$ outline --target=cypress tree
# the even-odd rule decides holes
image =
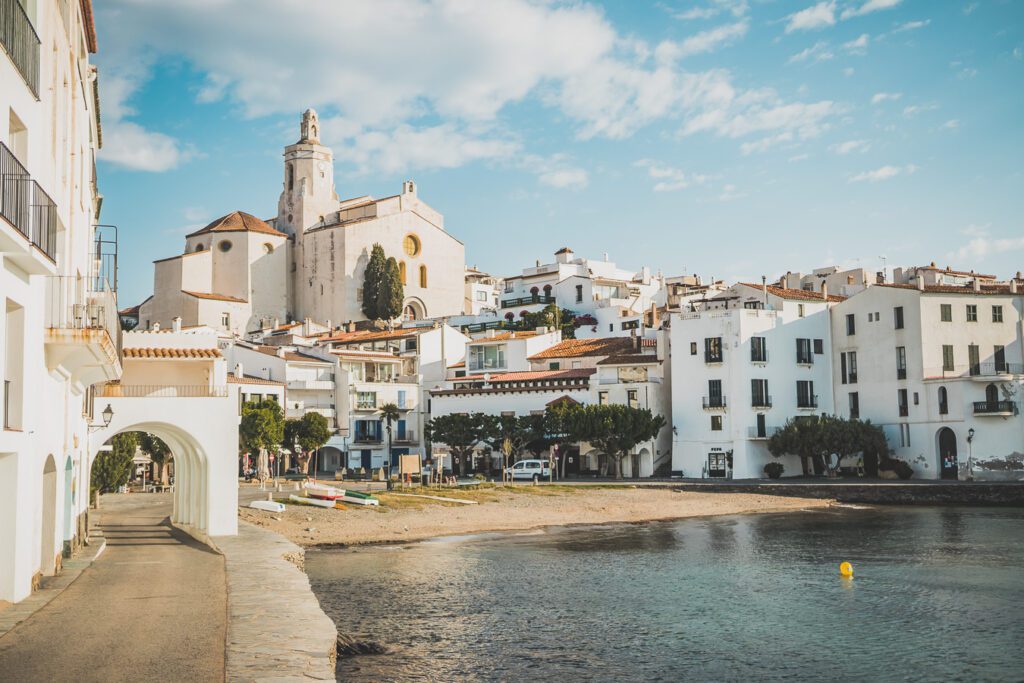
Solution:
[[[390,256],[386,262],[384,275],[377,293],[377,312],[380,319],[391,320],[400,316],[404,300],[404,289],[401,279],[399,266],[395,258]]]
[[[370,257],[364,272],[362,311],[369,319],[374,320],[382,318],[378,305],[381,287],[386,274],[387,262],[383,248],[380,244],[373,244]]]

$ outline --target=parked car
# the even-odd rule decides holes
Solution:
[[[514,479],[527,479],[536,482],[543,478],[550,478],[551,472],[548,460],[531,459],[515,462],[511,468],[506,468],[505,473]]]

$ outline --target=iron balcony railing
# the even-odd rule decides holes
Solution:
[[[538,304],[550,304],[556,301],[555,297],[550,295],[537,295],[507,299],[501,300],[501,307],[506,308],[518,306]]]
[[[818,396],[816,395],[811,396],[805,395],[798,395],[797,404],[797,408],[813,409],[818,407]]]
[[[381,435],[369,433],[356,433],[352,443],[363,444],[380,444],[384,441]]]
[[[34,96],[38,99],[40,66],[40,40],[20,0],[0,0],[0,42]]]
[[[47,285],[46,328],[51,329],[92,330],[105,330],[117,349],[121,349],[121,331],[115,296],[105,281],[97,282],[97,278],[85,276],[46,276]]]
[[[46,255],[51,260],[55,260],[56,238],[60,225],[55,203],[31,177],[29,173],[7,146],[0,142],[0,215]]]
[[[779,427],[773,426],[765,426],[759,429],[757,426],[748,427],[748,439],[765,439],[769,438],[779,431]]]
[[[118,383],[107,383],[100,389],[100,396],[106,398],[189,398],[228,397],[228,387],[224,385],[217,386],[203,385],[125,385]]]
[[[480,332],[492,329],[503,329],[506,323],[505,321],[488,321],[488,322],[463,325],[462,328],[464,332],[469,333]]]
[[[704,409],[725,409],[727,404],[725,396],[705,396],[702,401]]]
[[[393,443],[398,444],[408,444],[419,443],[414,430],[408,430],[403,434],[396,434],[393,440]]]
[[[757,408],[768,408],[772,407],[772,397],[767,395],[754,395],[751,402],[751,406]]]
[[[1012,401],[982,401],[973,403],[973,411],[975,415],[994,414],[1003,414],[1005,413],[1016,414],[1016,404]]]

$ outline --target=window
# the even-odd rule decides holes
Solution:
[[[421,244],[419,238],[412,234],[407,234],[403,240],[403,249],[406,254],[411,257],[417,256],[421,250]]]
[[[639,329],[639,320],[631,320],[622,322],[620,326],[622,330],[628,330]]]
[[[849,406],[849,415],[850,419],[859,419],[859,396],[858,392],[851,392],[848,394]]]
[[[225,253],[231,250],[232,244],[230,240],[221,240],[218,244],[218,248],[220,251]]]
[[[938,402],[939,414],[944,415],[948,414],[948,393],[946,387],[939,387],[938,392]]]
[[[579,284],[581,285],[576,285],[576,293],[575,300],[578,304],[583,301],[583,285]]]
[[[263,251],[265,254],[269,254],[273,253],[274,249],[273,245],[269,243],[263,243],[262,247]]]
[[[712,415],[710,419],[711,423],[711,431],[722,431],[722,427],[723,423],[721,415]]]
[[[943,371],[954,371],[954,353],[952,345],[942,345]]]
[[[713,408],[720,408],[725,406],[725,401],[722,392],[722,385],[721,380],[716,379],[714,380],[708,380],[708,396],[706,400],[706,407]]]
[[[357,409],[374,409],[377,407],[376,392],[357,392]]]
[[[476,346],[471,347],[470,356],[469,370],[474,371],[496,369],[501,369],[505,368],[505,344],[498,345]]]
[[[846,314],[846,332],[847,336],[851,336],[855,334],[855,314]]]
[[[914,406],[919,405],[919,393],[914,391],[913,396],[913,402]]]
[[[627,390],[627,403],[630,408],[638,408],[638,394],[637,390]]]
[[[906,379],[907,374],[906,369],[906,356],[905,347],[901,346],[896,347],[896,357],[897,379],[902,380]]]
[[[484,290],[479,290],[475,292],[475,297],[476,301],[484,302],[488,301],[488,292]]]
[[[796,339],[796,362],[799,364],[813,364],[813,357],[811,351],[811,339]]]
[[[994,370],[998,373],[1002,373],[1005,372],[1007,368],[1005,358],[1005,346],[997,345],[993,347]]]
[[[691,355],[697,355],[697,343],[695,342],[691,342],[690,349]]]
[[[841,381],[844,385],[848,383],[852,384],[857,382],[857,363],[856,352],[845,352],[840,354],[841,368]]]
[[[427,267],[424,265],[420,265],[419,270],[419,286],[424,289],[428,287],[428,282]]]
[[[506,293],[512,293],[514,288],[512,280],[509,280],[504,283],[504,292]]]
[[[909,412],[909,408],[907,399],[908,397],[908,393],[906,389],[898,389],[898,404],[899,414],[902,418],[908,416]]]
[[[752,407],[762,408],[766,408],[771,406],[770,396],[768,394],[768,381],[765,379],[752,379],[751,384],[752,398],[751,403]]]
[[[992,305],[992,322],[996,322],[1000,323],[1003,322],[1003,310],[1001,305]]]
[[[800,380],[796,382],[797,386],[797,404],[798,408],[817,408],[817,398],[814,394],[813,381]]]
[[[230,313],[224,312],[222,316],[221,326],[225,329],[230,329]]]
[[[405,409],[407,406],[407,390],[398,390],[397,395],[397,406],[401,409]]]
[[[798,310],[798,317],[802,318],[805,317],[805,305],[803,304],[798,304],[797,308]]]
[[[904,329],[904,322],[903,307],[899,306],[893,308],[894,314],[894,329]]]
[[[598,395],[598,399],[599,405],[608,405],[608,391],[600,391]]]
[[[943,322],[951,322],[952,320],[951,304],[940,304],[940,320]]]
[[[575,360],[577,361],[571,361],[571,368],[574,369],[581,369],[582,367],[582,361],[581,361]]]
[[[722,350],[722,341],[721,337],[717,337],[713,338],[705,338],[705,363],[720,363],[723,361]]]
[[[549,362],[549,370],[559,370],[560,368],[560,363],[556,361],[557,362]]]
[[[973,344],[968,346],[968,352],[969,374],[973,376],[979,375],[981,371],[980,362],[980,356],[979,347]]]
[[[400,280],[403,285],[407,285],[407,274],[406,263],[403,261],[399,261],[399,270]]]
[[[767,362],[767,358],[766,337],[751,337],[751,358],[752,362]]]
[[[204,246],[203,244],[197,244],[194,250],[195,252],[199,252],[203,251],[205,247]]]
[[[813,344],[814,354],[819,355],[823,355],[823,339],[814,339]]]
[[[977,314],[977,305],[971,304],[966,304],[966,318],[967,322],[977,322],[978,319]]]
[[[910,426],[907,424],[900,424],[900,429],[901,447],[911,447],[910,434]]]
[[[417,350],[418,346],[418,338],[414,336],[406,340],[405,347],[406,351],[413,351]]]

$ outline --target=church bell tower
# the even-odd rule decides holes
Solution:
[[[337,197],[334,190],[333,171],[333,155],[331,149],[320,144],[320,124],[316,111],[309,109],[302,114],[299,141],[285,148],[284,155],[284,185],[279,201],[276,228],[284,233],[297,236],[320,223],[337,207]]]

